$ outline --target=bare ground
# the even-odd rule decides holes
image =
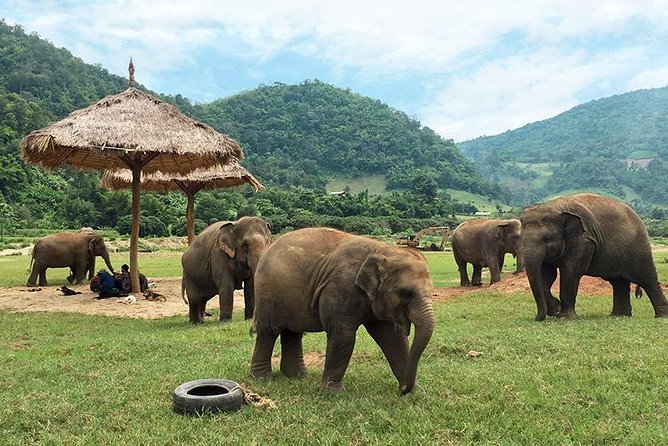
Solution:
[[[136,295],[136,304],[131,305],[124,302],[122,298],[96,299],[97,294],[90,291],[86,285],[69,287],[83,294],[65,297],[57,286],[43,287],[38,291],[31,291],[25,287],[0,288],[0,310],[12,312],[68,312],[136,318],[158,318],[177,315],[187,316],[188,308],[181,298],[180,277],[155,279],[157,286],[156,291],[166,297],[166,302],[145,300],[142,295]],[[435,288],[433,296],[435,302],[441,302],[473,293],[488,291],[504,293],[519,293],[532,294],[525,273],[514,275],[504,275],[503,280],[491,286],[487,285],[480,287],[457,287]],[[579,294],[595,296],[612,296],[612,289],[609,283],[599,278],[584,276],[580,283]],[[243,291],[235,291],[234,309],[243,309]],[[218,298],[209,300],[207,308],[218,308]],[[558,295],[559,279],[553,285],[553,294]],[[664,285],[664,289],[668,294],[668,287]]]
[[[94,299],[98,295],[90,290],[87,285],[69,287],[83,294],[65,297],[57,286],[42,287],[40,291],[31,291],[25,287],[0,288],[0,310],[12,312],[68,312],[137,318],[158,318],[177,315],[183,315],[187,317],[188,307],[181,298],[181,277],[174,278],[161,278],[153,281],[158,285],[155,291],[163,295],[167,300],[163,302],[146,300],[141,294],[136,295],[136,304],[126,304],[122,298]],[[234,308],[243,308],[243,291],[235,291]],[[219,308],[218,299],[214,298],[207,303],[207,308]]]

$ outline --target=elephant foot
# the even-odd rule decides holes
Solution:
[[[561,310],[557,315],[558,318],[570,320],[576,318],[577,316],[574,310]]]
[[[284,366],[282,363],[281,368],[281,373],[285,376],[289,378],[301,378],[305,376],[307,372],[306,367],[302,364],[303,365],[298,365]]]
[[[338,382],[333,381],[324,378],[321,382],[321,386],[325,389],[333,393],[339,393],[342,389],[342,385],[341,381],[336,381]]]
[[[72,284],[74,281],[75,276],[73,275],[71,275],[66,278],[69,283]]]
[[[657,318],[668,317],[668,306],[664,307],[660,307],[655,309],[655,317]]]
[[[477,287],[482,287],[483,283],[482,285],[482,282],[478,282],[480,283],[473,283],[472,286]]]
[[[630,307],[628,308],[613,308],[613,309],[610,315],[614,317],[631,317],[632,315],[632,311]]]
[[[268,379],[272,378],[272,371],[270,365],[269,367],[263,366],[256,366],[252,365],[251,368],[251,376],[257,379]]]

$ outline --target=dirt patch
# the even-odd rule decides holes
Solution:
[[[137,296],[136,304],[125,304],[122,298],[96,300],[97,293],[93,293],[84,285],[70,287],[83,294],[65,297],[57,286],[44,287],[39,291],[30,291],[24,287],[0,288],[0,310],[11,312],[67,312],[137,318],[158,318],[179,315],[188,316],[188,308],[181,298],[181,279],[176,277],[156,279],[156,291],[166,297],[166,302],[145,300],[142,295]],[[501,281],[491,286],[433,288],[433,302],[442,302],[466,295],[487,290],[502,293],[519,293],[532,294],[525,272],[516,275],[504,274]],[[601,278],[584,276],[580,282],[579,295],[612,296],[612,286]],[[243,291],[237,289],[234,296],[234,309],[244,308]],[[308,357],[317,353],[313,352],[305,354],[307,366],[312,359],[312,365],[318,366],[324,357]],[[218,308],[218,298],[212,298],[208,304],[208,308]],[[559,289],[559,277],[552,288],[553,294],[558,295]],[[664,292],[668,295],[668,285],[663,285]]]
[[[90,291],[87,285],[71,286],[71,288],[82,293],[72,296],[64,296],[58,287],[42,287],[40,291],[30,291],[25,287],[0,288],[0,310],[12,312],[67,312],[138,318],[158,318],[177,315],[188,316],[188,307],[181,298],[181,277],[175,278],[162,278],[154,280],[158,286],[155,291],[166,297],[166,302],[145,300],[143,296],[136,294],[136,304],[125,304],[122,298],[96,299],[97,294]],[[243,291],[237,290],[234,297],[234,309],[244,308]],[[214,298],[209,301],[207,308],[219,308],[218,299]]]

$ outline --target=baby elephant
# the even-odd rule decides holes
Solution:
[[[453,253],[460,272],[460,286],[482,285],[481,275],[483,267],[489,267],[491,277],[490,284],[501,281],[501,273],[506,253],[510,253],[517,258],[517,265],[516,272],[522,272],[524,260],[520,242],[521,230],[521,224],[519,220],[513,219],[506,220],[492,219],[473,219],[461,223],[455,230],[451,241]],[[474,271],[470,282],[467,271],[467,263],[471,263]]]
[[[220,311],[220,321],[228,321],[232,319],[234,289],[244,289],[245,318],[250,319],[253,313],[254,303],[254,272],[260,258],[271,242],[271,233],[265,221],[257,217],[243,217],[236,221],[225,221],[214,223],[203,231],[183,254],[181,260],[183,269],[182,286],[182,297],[189,306],[189,319],[191,323],[201,323],[206,310],[206,304],[214,295],[219,295]]]
[[[271,358],[276,338],[281,337],[281,372],[290,378],[305,374],[302,343],[303,333],[325,331],[327,335],[326,359],[321,385],[332,390],[338,390],[352,354],[358,327],[363,325],[382,350],[399,384],[400,394],[406,394],[414,388],[419,359],[431,337],[434,326],[431,277],[425,258],[416,251],[399,248],[374,240],[326,228],[308,228],[286,234],[271,245],[258,264],[255,280],[256,288],[256,304],[252,327],[257,336],[250,371],[256,377],[271,377]],[[415,335],[410,349],[408,338],[411,322],[415,328]]]

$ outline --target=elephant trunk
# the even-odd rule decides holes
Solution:
[[[110,271],[112,274],[115,271],[110,261],[110,258],[107,250],[106,249],[102,252],[101,256],[104,260],[107,267]]]
[[[545,287],[543,282],[542,267],[544,255],[541,251],[532,251],[525,257],[525,268],[530,285],[537,307],[536,321],[543,321],[547,315],[547,305],[545,293]]]
[[[432,304],[430,299],[425,298],[412,303],[409,307],[408,312],[409,320],[415,325],[415,332],[414,337],[405,366],[403,378],[403,383],[400,383],[400,392],[402,396],[412,391],[415,384],[418,365],[420,358],[432,335],[434,327],[434,317]]]

